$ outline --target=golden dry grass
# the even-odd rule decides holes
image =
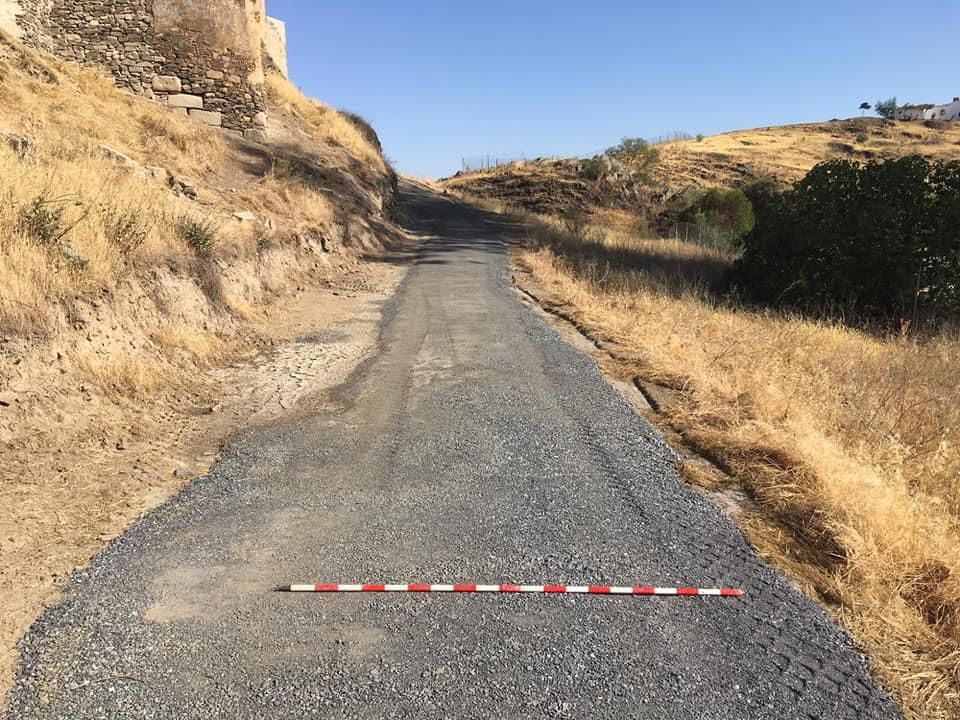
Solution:
[[[302,119],[308,132],[289,153],[290,159],[276,157],[265,175],[224,196],[227,202],[201,205],[173,193],[160,182],[148,180],[106,158],[99,145],[110,146],[143,164],[161,166],[180,177],[208,178],[212,184],[235,176],[233,152],[224,134],[117,90],[108,79],[90,70],[78,70],[0,37],[0,128],[28,136],[32,146],[27,159],[19,158],[5,141],[0,146],[0,172],[6,181],[0,193],[0,328],[21,333],[51,334],[62,320],[61,305],[65,297],[115,285],[127,271],[150,268],[173,256],[190,256],[193,250],[177,231],[178,221],[187,216],[216,228],[215,254],[225,260],[255,256],[265,229],[242,226],[230,217],[232,209],[247,209],[282,222],[294,233],[330,227],[338,218],[328,193],[318,186],[329,168],[338,169],[330,182],[346,192],[365,192],[353,178],[362,171],[373,186],[387,171],[381,155],[345,116],[303,96],[284,79],[271,77],[271,96]],[[219,302],[243,319],[254,312],[244,299],[219,289],[215,267],[208,263],[198,279],[214,290]],[[34,207],[62,216],[54,232],[43,241],[23,218]],[[86,259],[82,265],[71,261],[62,250],[65,243]]]
[[[949,160],[960,157],[960,123],[951,123],[943,127],[929,127],[921,121],[895,122],[871,118],[854,118],[849,120],[749,129],[705,137],[700,141],[682,141],[660,145],[660,162],[654,170],[654,178],[673,187],[729,185],[742,179],[744,170],[754,177],[771,177],[786,183],[798,181],[817,164],[833,158],[872,159],[894,159],[917,153],[934,159]]]
[[[385,161],[380,153],[363,134],[354,123],[342,113],[316,100],[307,98],[285,78],[276,74],[268,74],[267,79],[267,87],[272,102],[305,121],[312,129],[316,141],[347,150],[350,155],[363,160],[381,172],[386,169]]]
[[[638,376],[675,389],[677,401],[664,409],[664,421],[700,451],[719,462],[756,503],[755,512],[743,519],[746,532],[762,554],[796,578],[810,595],[822,602],[868,652],[874,673],[899,699],[908,719],[946,720],[960,716],[960,365],[960,339],[948,333],[936,338],[874,337],[839,325],[739,308],[716,300],[708,289],[732,258],[677,241],[639,239],[623,233],[596,231],[572,235],[554,221],[538,220],[531,225],[537,244],[520,257],[538,283],[567,304],[580,322],[599,329],[642,357],[630,370]]]

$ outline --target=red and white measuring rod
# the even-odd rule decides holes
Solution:
[[[585,586],[563,585],[523,585],[505,584],[493,585],[471,584],[295,584],[278,588],[281,592],[319,593],[511,593],[556,594],[619,595],[646,596],[695,596],[740,597],[745,594],[743,590],[734,588],[709,588],[675,587],[671,588],[636,586]]]

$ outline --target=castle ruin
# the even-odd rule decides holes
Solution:
[[[174,111],[211,125],[242,133],[254,139],[262,139],[267,120],[264,81],[265,66],[287,74],[284,25],[266,16],[265,0],[0,0],[0,28],[27,44],[78,64],[102,68],[115,78],[118,85],[169,106]]]

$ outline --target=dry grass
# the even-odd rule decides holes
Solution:
[[[960,123],[948,123],[941,127],[929,127],[922,122],[889,122],[869,117],[818,123],[743,130],[704,138],[700,141],[670,142],[657,147],[661,158],[651,171],[652,185],[635,188],[625,196],[606,183],[586,180],[580,175],[581,163],[576,159],[529,161],[456,176],[440,181],[440,188],[521,206],[532,212],[561,216],[571,212],[599,214],[607,210],[628,211],[635,223],[639,217],[655,223],[666,209],[670,197],[690,187],[742,186],[760,179],[790,184],[802,178],[818,163],[839,158],[859,161],[897,159],[913,154],[941,160],[955,160],[960,152]]]
[[[50,335],[63,325],[63,299],[118,284],[126,273],[146,270],[173,258],[201,254],[176,230],[184,217],[215,228],[215,241],[206,265],[193,264],[193,271],[212,299],[242,319],[255,314],[248,301],[223,289],[217,267],[238,259],[256,257],[266,229],[239,224],[229,216],[232,209],[253,209],[260,218],[275,218],[289,228],[287,234],[273,233],[274,240],[307,232],[320,234],[339,220],[326,184],[342,195],[367,193],[388,172],[381,156],[347,117],[307,98],[281,78],[271,78],[271,95],[303,119],[309,132],[292,151],[275,158],[266,174],[226,197],[228,204],[201,205],[175,194],[160,182],[147,180],[105,158],[98,146],[109,145],[145,165],[157,165],[181,177],[209,178],[211,182],[238,182],[226,135],[117,90],[109,80],[90,70],[77,70],[0,37],[0,128],[28,136],[32,145],[28,158],[19,158],[5,142],[0,143],[0,174],[7,180],[0,194],[0,330]],[[40,234],[23,217],[38,207],[49,232]],[[79,263],[69,257],[75,249],[84,260]],[[271,287],[283,284],[272,278]]]
[[[894,122],[871,118],[856,118],[848,120],[751,129],[710,136],[700,141],[671,142],[660,146],[661,161],[654,171],[655,178],[673,187],[728,185],[741,181],[745,170],[754,177],[771,177],[786,183],[798,181],[817,164],[832,158],[871,159],[894,159],[913,154],[944,160],[956,159],[960,140],[960,123],[950,123],[941,128],[929,127],[922,122]]]
[[[165,369],[157,360],[141,354],[123,351],[98,354],[89,352],[79,353],[76,359],[81,374],[107,395],[138,399],[149,399],[165,381]]]
[[[342,113],[316,100],[307,98],[285,78],[276,74],[268,74],[267,79],[268,90],[272,102],[304,120],[310,125],[317,141],[347,150],[351,156],[362,159],[382,173],[386,168],[385,161],[380,153],[364,135],[354,122]]]
[[[0,145],[0,173],[5,181],[0,191],[0,293],[0,330],[50,335],[63,321],[61,303],[68,297],[117,284],[127,271],[148,267],[166,258],[191,252],[175,232],[173,219],[195,210],[193,202],[173,194],[159,182],[149,181],[105,158],[99,147],[102,143],[132,156],[144,164],[163,166],[180,175],[202,174],[224,161],[226,150],[225,138],[208,128],[117,90],[107,79],[92,71],[79,71],[0,37],[0,128],[28,136],[32,146],[26,158],[18,157],[5,142]]]
[[[664,408],[663,420],[703,453],[715,459],[756,502],[755,512],[744,520],[745,530],[758,549],[799,581],[810,595],[822,602],[870,654],[874,673],[900,700],[908,718],[945,720],[960,716],[960,365],[960,338],[946,334],[938,338],[874,337],[833,324],[748,311],[717,300],[708,290],[731,258],[680,242],[638,239],[622,233],[568,233],[554,221],[533,222],[537,246],[521,255],[537,282],[567,303],[582,323],[600,329],[643,358],[632,367],[633,374],[674,389],[677,401]]]
[[[189,200],[174,195],[158,183],[150,183],[103,158],[98,151],[79,150],[68,160],[51,158],[39,147],[29,161],[23,162],[5,145],[0,148],[0,173],[11,180],[0,191],[0,283],[6,289],[0,298],[0,328],[21,332],[51,332],[57,320],[57,306],[67,296],[114,284],[133,266],[150,266],[163,258],[190,253],[190,249],[176,231],[174,219],[196,211]],[[232,233],[222,233],[225,243],[236,238],[240,228],[232,228]],[[82,261],[70,255],[69,247],[78,251]]]

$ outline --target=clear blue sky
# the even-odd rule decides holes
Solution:
[[[960,2],[923,0],[737,0],[640,2],[636,0],[551,1],[365,0],[314,2],[306,0],[267,0],[269,14],[287,20],[291,78],[309,95],[366,116],[380,132],[387,154],[402,172],[437,178],[457,171],[462,156],[523,152],[532,155],[577,155],[601,149],[626,136],[648,137],[680,130],[695,134],[857,115],[859,103],[896,95],[901,102],[945,102],[960,94],[960,75],[956,71],[960,50]]]

